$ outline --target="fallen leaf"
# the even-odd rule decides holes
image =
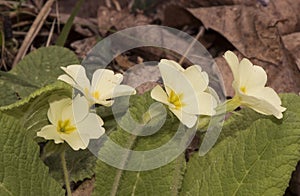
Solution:
[[[72,196],[80,196],[85,195],[83,196],[88,196],[92,195],[92,193],[94,189],[95,177],[91,178],[93,179],[87,179],[80,185],[79,186],[72,194]]]
[[[143,86],[140,88],[147,89],[148,89],[148,86],[153,87],[155,87],[151,84],[156,82],[160,79],[160,75],[161,76],[158,68],[155,64],[151,65],[138,64],[128,69],[124,74],[124,78],[123,83],[133,87],[135,88],[141,86],[142,84],[149,83],[150,85]],[[142,90],[142,91],[146,92],[143,90]]]
[[[297,28],[297,16],[293,6],[296,6],[286,1],[274,0],[265,7],[259,4],[248,6],[243,5],[221,6],[210,7],[191,9],[187,10],[202,22],[207,29],[212,29],[220,33],[227,39],[245,56],[250,59],[254,58],[259,60],[277,65],[281,63],[283,59],[283,53],[281,45],[280,35],[292,32]],[[300,4],[300,3],[294,1],[294,4]]]
[[[171,27],[182,27],[186,25],[199,27],[197,26],[201,25],[201,22],[190,13],[184,8],[180,6],[176,5],[168,5],[164,10],[164,12],[163,25]]]
[[[289,52],[291,53],[294,58],[295,62],[298,67],[298,68],[300,72],[300,32],[296,32],[288,35],[283,36],[282,38],[284,45]]]
[[[195,5],[193,6],[204,7],[218,6],[223,5],[235,5],[239,4],[248,5],[253,5],[257,3],[257,1],[251,0],[213,0],[215,1],[207,0],[192,0],[186,1],[187,0],[183,1],[183,4],[188,6]]]
[[[106,35],[107,32],[114,26],[116,30],[120,30],[131,27],[136,26],[149,24],[151,21],[151,19],[140,13],[138,13],[135,15],[130,13],[128,9],[124,9],[120,11],[118,11],[102,6],[100,6],[98,10],[98,21],[99,31],[102,35]]]
[[[214,59],[217,65],[222,77],[222,81],[224,85],[225,95],[233,97],[234,95],[234,90],[232,86],[233,76],[231,71],[228,65],[225,60],[222,56],[221,56]]]
[[[128,57],[124,55],[120,55],[115,58],[115,59],[118,65],[122,68],[126,70],[131,67],[135,65],[135,63],[131,62],[128,58]]]
[[[71,46],[74,50],[75,48],[75,52],[80,58],[84,58],[91,49],[97,44],[98,40],[96,36],[92,36],[94,37],[90,37],[80,40],[76,41],[72,43],[71,42]]]

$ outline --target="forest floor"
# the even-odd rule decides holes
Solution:
[[[232,74],[222,55],[228,50],[234,51],[240,59],[245,57],[251,60],[254,64],[262,66],[266,70],[268,77],[267,85],[275,89],[279,93],[300,93],[300,17],[298,13],[300,9],[300,1],[288,0],[217,0],[213,1],[207,0],[96,0],[83,1],[67,0],[60,1],[48,0],[34,0],[24,1],[0,1],[0,52],[0,69],[7,72],[22,59],[25,55],[38,48],[55,44],[69,18],[74,12],[76,2],[81,4],[72,24],[64,46],[74,51],[82,60],[98,42],[117,31],[136,26],[152,24],[172,27],[184,32],[198,39],[215,60],[224,82],[226,96],[233,96],[234,92],[231,86]],[[110,67],[118,72],[125,72],[136,64],[146,61],[158,61],[163,58],[179,61],[178,57],[175,57],[156,48],[138,48],[122,54],[113,60]],[[300,163],[291,177],[290,186],[286,191],[286,195],[300,195]],[[74,195],[89,195],[93,188],[94,179],[88,179],[74,187]],[[149,77],[141,72],[138,77]],[[184,61],[185,66],[189,64]]]

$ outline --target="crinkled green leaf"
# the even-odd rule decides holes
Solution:
[[[11,77],[0,77],[1,83],[5,84],[7,85],[0,85],[0,91],[4,93],[3,100],[0,100],[0,106],[16,102],[16,99],[11,98],[15,96],[6,97],[6,95],[16,94],[23,98],[24,98],[40,88],[41,88],[56,81],[58,76],[64,72],[59,68],[62,66],[67,66],[71,64],[79,64],[78,60],[76,56],[73,52],[68,49],[62,47],[56,46],[51,46],[49,47],[40,48],[24,57],[24,59],[17,64],[10,72],[11,76],[15,76],[15,78]],[[27,85],[31,84],[32,86]],[[18,82],[15,81],[18,80]]]
[[[170,163],[159,168],[151,170],[138,172],[122,170],[110,166],[99,159],[97,162],[95,178],[96,176],[94,195],[177,195],[181,185],[186,162],[183,154],[182,154]],[[168,116],[168,117],[163,127],[156,133],[150,136],[137,137],[123,130],[119,127],[109,135],[110,139],[127,149],[130,149],[138,151],[144,151],[157,148],[170,140],[177,130],[179,123],[176,117]],[[148,92],[143,95],[131,96],[130,104],[130,110],[134,119],[138,121],[142,121],[143,114],[147,111],[150,105],[154,102]],[[110,148],[106,150],[114,156],[113,152],[109,152]],[[126,154],[124,158],[126,159]]]
[[[48,101],[51,96],[66,96],[71,97],[72,89],[69,85],[59,81],[55,82],[55,83],[42,88],[34,92],[27,97],[13,104],[6,106],[0,107],[0,111],[4,112],[6,114],[14,117],[20,119],[22,124],[26,131],[31,137],[35,137],[38,130],[39,132],[41,128],[49,123],[47,113],[49,107],[49,103]]]
[[[0,97],[0,106],[5,105],[7,105],[15,102],[19,100],[18,95],[13,89],[12,91],[11,84],[8,83],[4,81],[0,80],[0,92],[1,90]]]
[[[282,95],[283,106],[288,108],[282,120],[278,120],[273,117],[257,118],[257,114],[249,115],[253,112],[247,112],[247,120],[253,123],[244,122],[246,116],[236,117],[230,120],[225,126],[223,132],[230,131],[231,128],[240,128],[240,131],[237,130],[233,131],[213,147],[205,156],[201,157],[197,154],[193,155],[187,165],[187,171],[184,177],[183,185],[181,195],[279,195],[283,195],[288,185],[291,174],[295,167],[300,156],[300,96],[290,94],[288,95]],[[241,126],[242,122],[248,124],[248,128]]]
[[[42,88],[29,95],[29,96],[13,104],[6,106],[0,107],[0,111],[2,111],[8,115],[18,118],[21,122],[28,136],[34,138],[38,141],[45,141],[44,139],[36,136],[36,132],[40,131],[43,126],[50,124],[47,116],[47,112],[49,108],[49,98],[54,96],[58,97],[63,96],[71,97],[72,89],[69,85],[59,81]],[[86,178],[90,178],[94,173],[94,168],[96,161],[96,157],[91,153],[87,150],[83,151],[73,151],[72,149],[68,149],[66,156],[67,166],[70,172],[70,176],[71,180],[76,182],[82,180]],[[51,156],[45,155],[47,156],[46,163],[49,167],[51,175],[59,182],[63,183],[63,176],[62,169],[59,156],[58,155],[59,150],[55,149],[56,153],[52,154]],[[42,150],[47,151],[49,145],[46,145]],[[113,121],[109,127],[115,127]],[[106,121],[105,120],[106,124],[111,121],[112,120]],[[61,145],[55,145],[57,147]]]
[[[69,174],[70,180],[76,182],[84,180],[86,178],[91,178],[94,174],[94,166],[95,168],[97,158],[91,153],[88,149],[84,150],[75,151],[68,146],[65,155],[68,171],[69,169]],[[57,145],[50,141],[51,142],[48,142],[44,149],[49,151],[49,148],[54,148],[53,150],[55,151],[52,155],[47,157],[45,160],[45,164],[49,167],[51,176],[53,177],[59,182],[63,185],[65,183],[64,180],[63,171],[59,154],[60,151],[59,146],[63,146],[61,145]]]
[[[48,169],[40,159],[39,156],[39,146],[29,137],[27,137],[26,133],[19,121],[12,117],[4,114],[0,112],[0,177],[0,195],[6,196],[7,195],[53,195],[64,195],[64,192],[60,185],[53,179],[49,175]]]

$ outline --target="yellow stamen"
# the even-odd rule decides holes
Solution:
[[[76,130],[76,127],[72,126],[70,120],[71,119],[68,119],[63,121],[61,120],[58,121],[57,130],[60,133],[69,134]]]
[[[171,90],[168,100],[169,102],[175,106],[175,109],[180,109],[183,105],[183,103],[181,101],[183,94],[181,94],[177,95],[173,90]]]
[[[243,86],[239,88],[241,89],[240,90],[244,93],[246,93],[246,88],[247,87]]]
[[[92,93],[92,95],[95,99],[99,99],[100,95],[99,91],[96,91]]]

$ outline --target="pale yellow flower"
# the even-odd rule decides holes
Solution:
[[[215,108],[217,103],[216,99],[210,93],[206,92],[208,88],[208,77],[206,72],[202,72],[201,67],[197,65],[194,65],[186,69],[182,68],[177,62],[169,60],[162,59],[158,66],[164,83],[165,91],[159,86],[157,86],[152,90],[151,95],[152,98],[167,105],[168,107],[183,124],[190,128],[194,126],[196,123],[199,115],[211,115],[215,114]]]
[[[75,88],[82,92],[89,101],[91,106],[96,103],[106,106],[110,106],[114,103],[112,99],[116,97],[128,95],[132,95],[136,93],[135,89],[127,85],[120,85],[123,79],[123,74],[116,74],[112,71],[107,69],[99,69],[94,72],[92,79],[92,83],[91,84],[88,78],[87,79],[85,68],[80,65],[71,65],[66,67],[62,67],[62,68],[66,74],[59,76],[58,79],[67,83],[71,85]]]
[[[58,100],[53,100],[49,103],[50,107],[47,114],[49,120],[51,124],[43,127],[41,131],[37,132],[37,136],[42,137],[48,140],[54,140],[55,144],[66,142],[75,150],[86,149],[89,143],[89,139],[96,139],[104,134],[105,130],[102,126],[104,121],[96,114],[89,112],[89,105],[87,100],[82,96],[77,95],[74,100],[69,98],[65,98]]]
[[[240,62],[235,54],[231,51],[227,51],[224,56],[232,71],[234,78],[233,84],[232,85],[239,100],[241,105],[248,107],[254,110],[259,113],[267,115],[273,115],[280,120],[283,116],[282,111],[283,113],[287,108],[282,107],[280,98],[277,94],[273,89],[269,87],[265,87],[267,80],[267,75],[263,68],[259,66],[253,65],[248,59],[244,58]]]

